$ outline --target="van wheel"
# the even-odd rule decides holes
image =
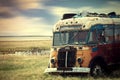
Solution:
[[[106,75],[107,68],[104,62],[99,62],[101,61],[97,62],[93,62],[90,67],[91,71],[90,69],[90,75],[94,77],[102,77]]]

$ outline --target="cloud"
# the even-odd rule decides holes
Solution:
[[[52,27],[52,25],[49,24],[49,25],[44,22],[44,20],[45,22],[44,17],[38,16],[40,17],[28,17],[24,15],[23,14],[22,12],[32,9],[43,9],[45,8],[42,3],[45,0],[0,0],[0,35],[51,35],[52,33],[52,28],[50,28],[50,26]]]
[[[50,10],[52,10],[50,12],[58,17],[59,17],[59,19],[63,17],[61,16],[65,13],[79,13],[83,11],[93,12],[104,13],[108,13],[114,11],[118,14],[120,14],[120,8],[119,10],[120,4],[119,6],[120,2],[115,1],[117,2],[113,1],[108,1],[106,5],[106,6],[98,8],[99,7],[95,8],[97,7],[88,6],[75,8],[59,7],[55,6],[53,8],[52,6]]]
[[[30,9],[43,8],[44,8],[42,4],[42,1],[44,0],[0,0],[0,17],[6,17],[4,18],[9,17],[11,17],[21,14],[21,10],[22,11]]]
[[[88,11],[88,10],[93,8],[91,7],[83,7],[77,8],[73,8],[59,7],[51,7],[50,11],[51,9],[50,13],[51,11],[51,14],[57,15],[56,16],[60,18],[58,19],[61,19],[63,14],[68,13],[79,13],[83,11]]]
[[[12,17],[16,15],[16,12],[18,14],[15,10],[13,13],[12,8],[8,7],[0,7],[0,16],[1,18],[5,18]]]
[[[112,5],[119,6],[120,1],[119,3],[119,1],[108,1],[107,4]]]
[[[30,18],[36,18],[41,17],[45,20],[43,21],[46,22],[46,24],[51,24],[55,23],[55,19],[57,18],[54,14],[50,13],[51,8],[48,8],[44,9],[33,9],[27,10],[23,12],[22,11],[22,15]]]
[[[39,3],[39,0],[14,0],[14,3],[18,5],[16,6],[20,9],[24,10],[28,9],[32,9],[36,8],[40,6],[41,6],[43,5]]]
[[[83,11],[89,11],[103,13],[108,13],[112,11],[116,11],[119,15],[120,13],[119,7],[120,1],[105,1],[105,3],[103,4],[98,4],[92,3],[94,2],[87,3],[83,1],[80,3],[76,2],[70,3],[73,1],[68,1],[60,2],[64,0],[60,0],[56,1],[49,0],[45,1],[47,0],[0,0],[0,35],[52,35],[52,31],[53,23],[54,23],[61,19],[63,14],[66,13],[79,13]],[[58,3],[61,2],[60,4]],[[92,5],[94,4],[94,6]],[[46,3],[48,4],[45,4]],[[98,5],[100,6],[97,6]]]
[[[26,17],[20,16],[16,17],[15,17],[8,19],[9,18],[0,19],[0,26],[1,24],[0,29],[0,34],[3,35],[52,35],[52,25],[48,25],[44,23],[42,18],[32,18],[30,19]]]

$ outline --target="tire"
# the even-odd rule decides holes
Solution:
[[[102,60],[95,60],[91,63],[90,70],[90,75],[94,77],[104,77],[106,75],[107,71],[107,67],[104,61]]]

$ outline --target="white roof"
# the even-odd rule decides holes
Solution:
[[[99,17],[81,17],[79,18],[73,18],[61,20],[56,23],[53,29],[54,33],[55,32],[60,30],[60,27],[67,26],[71,27],[69,26],[73,25],[79,25],[77,26],[81,25],[83,30],[88,29],[90,29],[92,25],[101,24],[120,24],[120,18],[113,18]]]

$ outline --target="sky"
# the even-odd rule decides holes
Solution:
[[[55,23],[63,17],[61,16],[65,13],[79,13],[83,11],[93,12],[104,13],[115,12],[118,14],[120,14],[120,0],[0,0],[0,36],[9,36],[13,35],[17,36],[22,35],[44,35],[51,36],[52,34],[52,29]]]

